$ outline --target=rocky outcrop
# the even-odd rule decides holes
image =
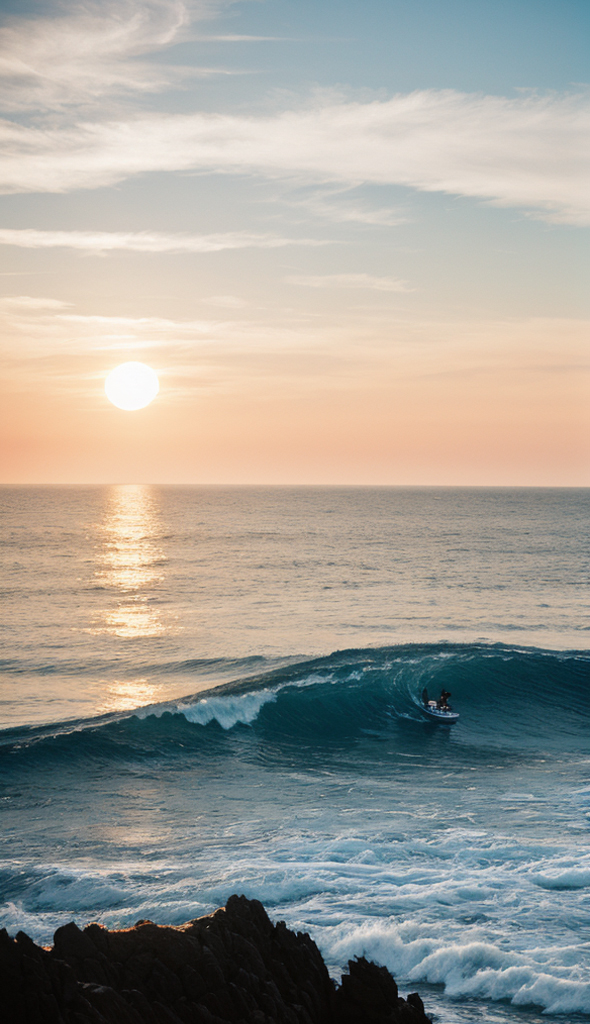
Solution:
[[[273,926],[260,902],[232,895],[225,908],[176,928],[140,921],[132,928],[113,932],[95,923],[80,930],[73,922],[57,930],[51,950],[40,947],[21,931],[13,940],[5,931],[0,932],[0,1013],[5,1024],[276,1024],[430,1024],[417,993],[402,999],[388,970],[362,958],[349,962],[349,971],[338,988],[331,980],[317,946],[307,934],[290,932],[282,921]]]

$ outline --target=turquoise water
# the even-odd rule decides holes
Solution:
[[[403,990],[418,990],[440,1021],[535,1022],[555,1014],[570,1022],[590,1017],[590,752],[588,748],[588,490],[248,489],[114,487],[1,490],[4,592],[2,672],[0,917],[10,932],[23,929],[44,943],[66,919],[124,925],[143,917],[176,924],[216,907],[235,891],[263,900],[272,917],[311,931],[335,975],[350,956],[363,953],[389,966]],[[461,718],[452,728],[424,720],[417,698],[425,684],[434,696],[444,687]]]

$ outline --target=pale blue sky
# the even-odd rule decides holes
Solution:
[[[249,44],[249,54],[244,44],[219,43],[213,51],[221,61],[230,47],[235,64],[258,69],[283,87],[299,89],[305,81],[331,87],[337,82],[350,87],[399,91],[429,88],[450,88],[468,91],[487,91],[504,94],[516,88],[566,89],[589,79],[590,6],[583,0],[402,0],[321,0],[240,3],[223,21],[228,33],[286,38],[285,42]],[[253,95],[265,91],[263,82],[251,86]]]

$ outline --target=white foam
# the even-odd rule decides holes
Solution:
[[[529,873],[530,880],[539,887],[550,890],[574,890],[590,887],[590,855],[580,855],[575,858],[568,857],[556,857],[551,860],[540,870],[533,869]]]
[[[515,1005],[524,1006],[537,1005],[549,1013],[570,1012],[588,1012],[590,1008],[590,983],[577,981],[572,977],[561,977],[541,971],[538,966],[526,962],[516,954],[504,955],[498,958],[508,962],[509,966],[486,966],[486,958],[497,959],[492,946],[475,951],[472,947],[455,947],[440,951],[437,955],[442,963],[448,963],[448,971],[442,971],[446,992],[453,997],[472,997],[488,999],[495,1001],[506,1000]],[[417,980],[428,967],[426,962],[412,976]],[[481,963],[478,967],[478,953],[481,953]]]
[[[512,998],[512,1002],[516,1005],[527,1005],[532,1004],[542,1006],[547,1013],[563,1014],[568,1012],[579,1013],[590,1013],[590,983],[557,979],[549,975],[540,974],[529,984],[522,987]]]
[[[572,868],[553,874],[532,874],[531,879],[542,888],[559,890],[578,889],[590,887],[590,869],[583,870]]]
[[[321,771],[321,791],[310,789],[310,775],[297,776],[307,787],[288,820],[273,805],[278,789],[260,793],[251,804],[244,798],[244,783],[227,778],[222,798],[232,808],[222,831],[215,803],[206,803],[201,796],[195,806],[203,816],[191,825],[188,818],[173,853],[161,854],[156,831],[147,846],[143,834],[134,837],[142,854],[112,861],[79,859],[66,865],[34,864],[24,859],[0,864],[0,869],[19,882],[13,889],[23,900],[0,909],[0,917],[11,932],[22,928],[38,940],[49,941],[51,930],[74,916],[80,924],[96,918],[109,926],[126,927],[142,916],[163,923],[178,923],[215,909],[235,891],[261,900],[273,917],[312,934],[334,973],[355,955],[364,955],[388,966],[400,984],[423,982],[444,985],[448,996],[540,1006],[555,1013],[589,1012],[586,880],[590,875],[590,854],[581,853],[579,840],[556,845],[474,828],[433,829],[421,837],[384,817],[377,832],[362,803],[353,806],[347,792],[336,810],[324,795],[334,778]],[[275,698],[276,691],[259,691],[257,704],[236,696],[220,696],[186,706],[203,723],[216,719],[225,728],[256,715],[265,702]],[[216,811],[207,824],[207,807]]]
[[[238,848],[209,850],[187,862],[133,860],[108,867],[79,863],[64,867],[13,862],[9,867],[20,876],[30,874],[29,891],[35,898],[5,905],[0,915],[11,934],[21,928],[38,941],[48,941],[52,930],[73,916],[82,924],[95,918],[110,926],[126,927],[141,917],[176,924],[216,908],[236,890],[262,900],[275,919],[285,919],[290,927],[311,931],[331,968],[359,954],[387,965],[400,983],[425,982],[444,985],[448,997],[505,1000],[519,1006],[536,1005],[552,1013],[590,1012],[590,986],[583,966],[582,945],[569,945],[548,936],[531,947],[529,930],[513,932],[508,939],[503,917],[465,925],[457,915],[472,905],[467,891],[472,889],[477,902],[490,904],[514,887],[515,877],[504,879],[498,864],[484,885],[481,868],[464,867],[461,879],[440,879],[441,861],[436,867],[401,857],[389,844],[379,847],[346,834],[329,842],[300,833],[281,848],[269,849],[241,841]],[[529,873],[517,867],[518,878],[529,885],[531,899],[536,892]],[[451,871],[461,870],[456,860]]]
[[[549,973],[532,959],[530,950],[527,955],[500,949],[493,943],[481,941],[446,944],[436,935],[436,930],[415,924],[408,930],[389,920],[367,921],[355,928],[331,928],[332,935],[316,936],[329,957],[341,963],[355,955],[364,955],[388,967],[398,979],[444,985],[446,994],[455,998],[477,998],[495,1001],[505,1000],[520,1006],[537,1005],[547,1013],[590,1012],[590,983],[577,978],[575,965],[569,969],[553,965],[554,973]]]
[[[179,702],[168,702],[140,707],[134,710],[133,715],[141,720],[150,717],[160,718],[164,713],[180,713],[192,724],[206,725],[215,719],[225,731],[238,724],[250,725],[257,717],[262,707],[267,703],[275,701],[281,690],[288,688],[300,689],[313,686],[318,683],[325,683],[335,681],[330,677],[313,674],[299,680],[289,680],[275,686],[236,695],[215,695],[198,699],[195,703]]]
[[[71,920],[71,916],[67,912],[62,914],[42,913],[34,913],[26,910],[21,901],[9,901],[0,908],[0,917],[1,925],[12,936],[16,935],[19,931],[23,931],[37,943],[49,943],[52,933],[61,925]]]
[[[215,720],[224,730],[228,730],[239,723],[249,725],[257,718],[260,711],[264,705],[277,700],[277,690],[266,689],[239,695],[210,697],[201,699],[195,704],[177,704],[177,709],[192,724],[206,725]]]

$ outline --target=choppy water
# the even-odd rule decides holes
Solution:
[[[365,953],[390,967],[403,989],[417,989],[442,1022],[538,1022],[543,1011],[571,1021],[590,1017],[590,871],[589,626],[587,610],[589,492],[581,490],[227,489],[88,488],[1,490],[3,609],[0,880],[1,924],[46,942],[65,919],[124,925],[143,917],[173,924],[208,911],[237,891],[262,899],[272,916],[311,932],[335,972],[354,954]],[[431,725],[416,704],[424,684],[434,696],[445,686],[461,718],[453,728]]]

